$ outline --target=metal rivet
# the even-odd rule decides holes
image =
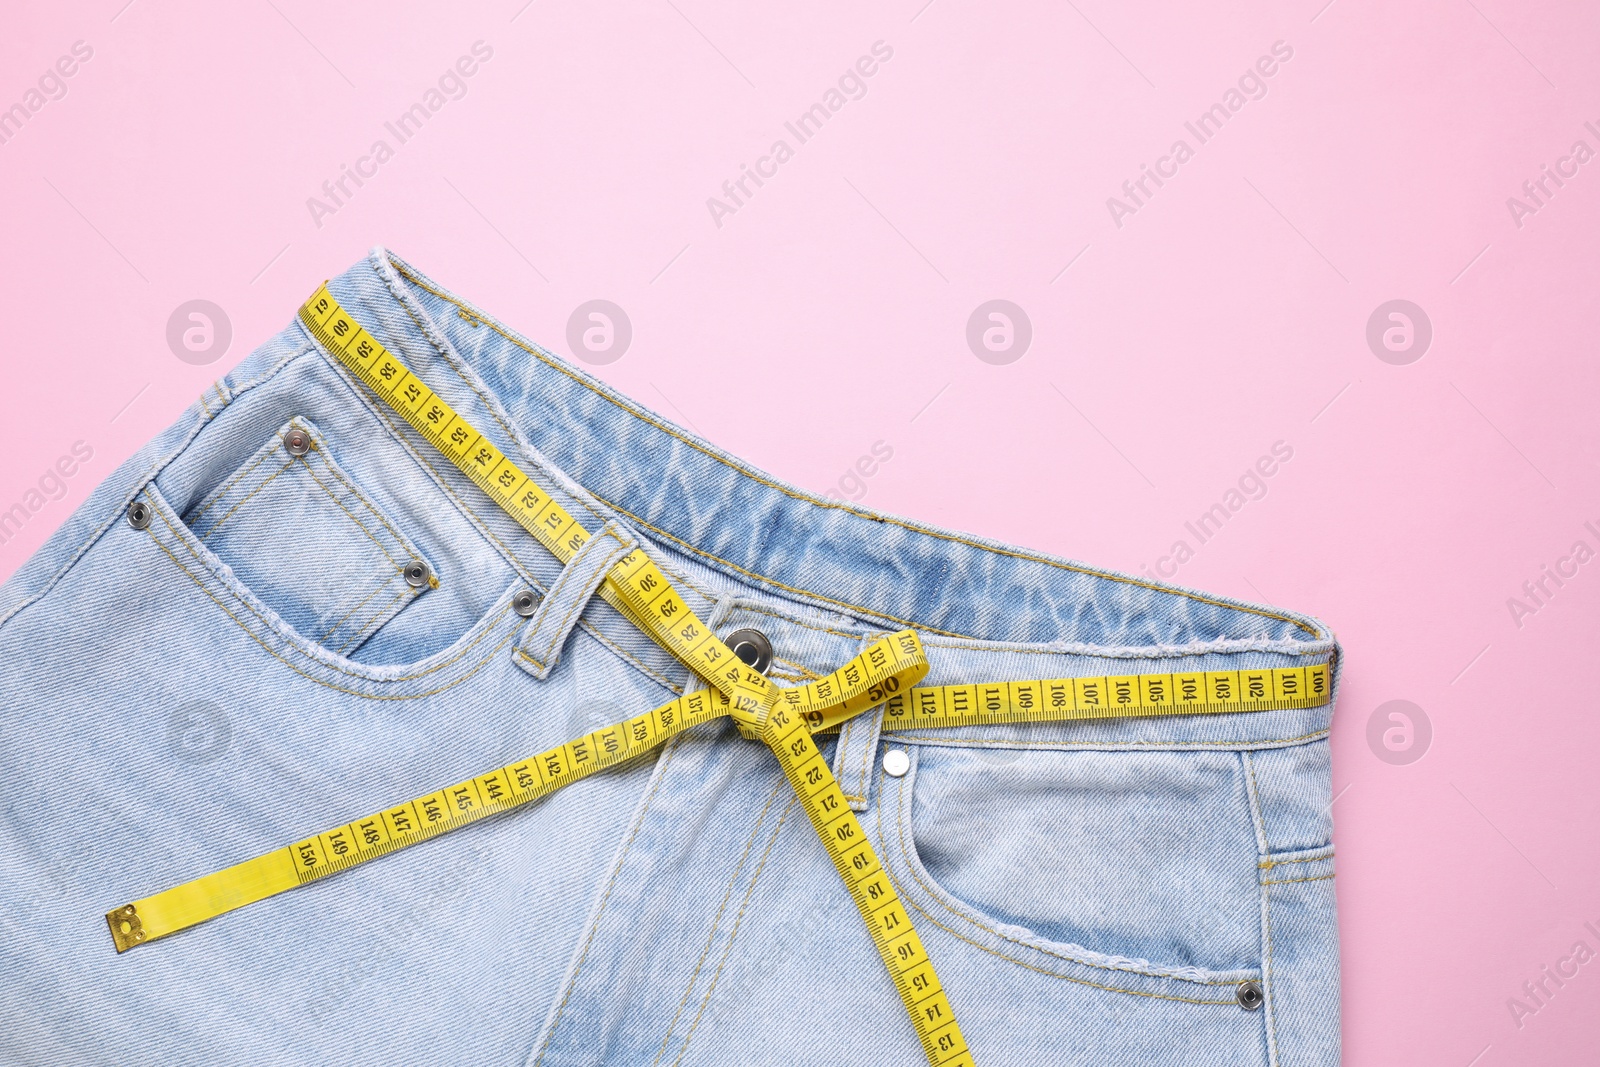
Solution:
[[[899,749],[890,749],[885,752],[882,763],[884,771],[890,777],[899,778],[904,776],[910,769],[910,757],[906,751]]]
[[[1236,999],[1240,1006],[1247,1011],[1253,1011],[1260,1007],[1264,1001],[1264,996],[1261,985],[1255,981],[1247,981],[1240,984],[1236,990]]]
[[[283,436],[284,448],[291,456],[298,457],[303,456],[310,450],[312,442],[310,435],[305,430],[298,428],[290,428]]]
[[[136,501],[127,508],[126,517],[129,525],[136,530],[144,530],[151,524],[152,510],[149,505],[142,501]]]
[[[404,567],[402,572],[405,580],[409,585],[419,588],[429,584],[430,570],[425,562],[418,560],[413,560]]]
[[[517,614],[523,617],[531,617],[537,609],[539,602],[537,595],[531,590],[524,589],[513,596],[512,605]]]
[[[737,630],[727,636],[725,642],[741,661],[761,673],[765,673],[771,664],[773,656],[773,648],[768,638],[760,630],[746,628]]]

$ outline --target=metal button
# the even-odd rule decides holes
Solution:
[[[420,560],[413,560],[403,568],[402,573],[405,580],[409,585],[419,588],[429,584],[430,570],[427,564]]]
[[[283,439],[285,449],[291,456],[298,457],[305,455],[311,448],[312,440],[308,432],[297,427],[284,432]]]
[[[1236,990],[1236,999],[1240,1006],[1247,1011],[1253,1011],[1260,1007],[1264,1001],[1264,996],[1261,985],[1255,981],[1247,981],[1240,984]]]
[[[896,778],[903,777],[910,769],[910,758],[906,751],[899,749],[890,749],[885,752],[882,763],[884,771],[888,776]]]
[[[525,617],[531,617],[537,609],[540,600],[533,590],[525,589],[516,594],[512,600],[512,606],[518,615]]]
[[[771,665],[773,654],[772,646],[768,638],[761,632],[755,629],[746,628],[737,630],[727,636],[725,642],[743,663],[764,674]]]
[[[144,530],[151,524],[152,510],[149,505],[142,501],[135,501],[127,508],[126,517],[129,525],[136,530]]]

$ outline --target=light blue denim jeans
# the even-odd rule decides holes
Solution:
[[[722,721],[544,800],[116,955],[103,916],[111,908],[525,756],[662,703],[692,682],[683,667],[595,596],[593,576],[568,572],[293,324],[254,352],[173,426],[122,466],[0,590],[0,1058],[6,1064],[920,1065],[923,1055],[864,926],[769,752]],[[824,748],[921,934],[978,1064],[1329,1065],[1339,1061],[1338,961],[1331,836],[1328,708],[888,734],[875,713],[853,720]],[[933,662],[928,684],[1325,663],[1337,646],[1315,619],[1150,582],[824,500],[763,475],[498,325],[381,249],[330,284],[342,304],[593,531],[607,524],[646,547],[718,632],[754,627],[776,648],[771,673],[789,685],[833,670],[885,631],[915,626]],[[416,560],[437,580],[415,587],[398,575]],[[313,439],[303,458],[284,447],[291,427]],[[888,750],[910,756],[902,777],[883,773]],[[528,588],[543,598],[530,618],[512,608]],[[1252,1011],[1236,995],[1250,981],[1266,993]],[[149,508],[143,530],[127,519],[135,501]]]

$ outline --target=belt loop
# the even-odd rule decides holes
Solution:
[[[874,775],[872,771],[877,755],[883,719],[883,710],[880,706],[847,720],[841,727],[832,770],[851,810],[859,813],[867,809]],[[875,634],[861,640],[857,653],[882,634]]]
[[[557,662],[567,638],[582,612],[613,566],[638,545],[630,532],[613,520],[587,541],[567,563],[555,580],[533,616],[514,654],[515,662],[537,678],[544,680]]]

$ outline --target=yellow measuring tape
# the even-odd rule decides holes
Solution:
[[[657,565],[638,549],[616,563],[599,590],[605,599],[712,685],[532,757],[324,832],[250,860],[117,908],[105,915],[119,952],[505,810],[537,800],[572,782],[652,750],[685,729],[725,716],[772,749],[865,922],[931,1064],[942,1067],[973,1063],[950,1006],[908,915],[811,736],[882,703],[887,727],[930,727],[1171,714],[1205,714],[1317,706],[1330,699],[1329,665],[1238,671],[1147,674],[916,688],[929,667],[920,641],[910,629],[880,638],[832,674],[799,687],[780,687],[742,662],[686,605]],[[322,345],[564,563],[592,536],[571,515],[342,309],[323,285],[299,311],[303,322]]]
[[[1303,667],[1088,677],[919,688],[887,698],[884,729],[898,729],[908,726],[943,727],[1157,715],[1208,714],[1319,706],[1329,699],[1331,677],[1328,663]]]

